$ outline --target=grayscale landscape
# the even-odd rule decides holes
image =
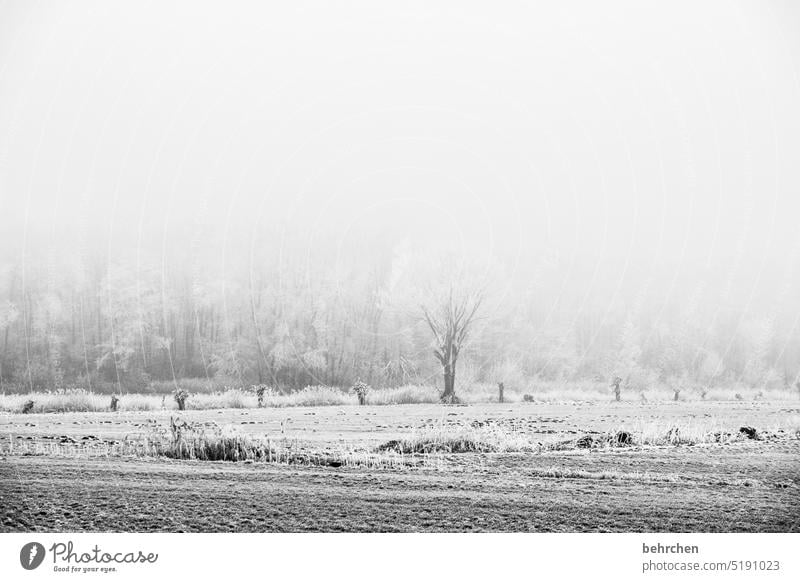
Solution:
[[[489,4],[440,2],[254,5],[228,9],[214,3],[0,2],[0,532],[799,532],[800,510],[800,9],[790,2],[608,2]]]

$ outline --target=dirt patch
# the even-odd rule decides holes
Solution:
[[[691,449],[663,450],[645,454],[619,448],[617,452],[570,455],[458,455],[442,468],[375,470],[288,465],[99,459],[78,460],[37,457],[8,457],[0,463],[0,531],[178,531],[211,532],[390,531],[413,532],[460,531],[795,532],[800,531],[800,502],[797,461],[800,450],[796,445],[754,455],[747,449],[724,449],[716,458]]]

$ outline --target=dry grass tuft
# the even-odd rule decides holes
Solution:
[[[366,399],[366,403],[370,405],[392,405],[405,404],[428,403],[438,403],[440,400],[440,396],[436,388],[429,386],[411,385],[407,385],[402,387],[373,390],[368,393]]]

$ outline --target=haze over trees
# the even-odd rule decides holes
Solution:
[[[358,378],[375,388],[410,383],[444,385],[443,368],[431,352],[432,333],[419,310],[451,276],[430,266],[430,256],[453,252],[488,293],[467,344],[458,357],[456,385],[503,382],[509,394],[539,382],[603,381],[619,376],[622,394],[659,385],[670,387],[740,385],[751,390],[794,384],[800,370],[800,247],[797,224],[800,183],[800,97],[790,39],[797,36],[793,3],[760,10],[752,4],[650,10],[590,2],[575,11],[556,3],[521,4],[491,13],[481,4],[461,6],[458,19],[437,7],[425,18],[413,4],[399,3],[391,10],[371,2],[350,11],[331,3],[311,11],[296,3],[265,3],[252,13],[210,7],[168,11],[156,4],[118,11],[106,2],[77,12],[63,3],[18,2],[8,6],[0,24],[0,390],[60,389],[145,390],[153,383],[193,377],[214,386],[242,387],[261,382],[285,391],[313,384],[350,387]]]
[[[45,245],[5,246],[0,267],[0,376],[3,391],[49,390],[76,387],[107,391],[146,391],[151,382],[195,377],[221,388],[267,384],[286,391],[316,384],[348,387],[359,378],[376,388],[409,384],[436,384],[445,394],[453,389],[453,372],[458,362],[458,386],[491,381],[522,390],[535,381],[609,380],[616,374],[625,380],[624,390],[644,390],[654,385],[719,386],[735,382],[755,389],[792,386],[799,371],[800,338],[791,323],[765,313],[753,315],[732,307],[700,309],[702,302],[713,303],[717,297],[710,290],[691,301],[680,296],[670,303],[618,300],[598,286],[587,301],[579,287],[567,285],[559,266],[542,267],[541,262],[515,264],[492,257],[485,257],[482,284],[490,296],[481,305],[477,295],[451,296],[432,290],[431,248],[379,238],[369,247],[338,248],[328,238],[309,253],[302,240],[260,233],[251,246],[253,232],[227,235],[234,249],[250,248],[248,253],[220,251],[217,239],[201,240],[178,230],[111,253],[88,238],[77,248]],[[480,322],[471,322],[480,304]],[[428,304],[427,319],[419,309]],[[445,284],[452,274],[441,273]]]

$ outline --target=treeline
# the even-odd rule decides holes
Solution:
[[[220,386],[270,385],[287,391],[311,385],[351,386],[358,378],[376,387],[441,383],[440,370],[431,354],[429,330],[421,318],[419,303],[426,300],[425,274],[414,252],[381,242],[358,249],[335,249],[335,245],[317,245],[309,252],[302,241],[269,241],[245,235],[227,250],[219,241],[192,235],[146,242],[121,250],[87,240],[62,248],[54,244],[7,249],[0,271],[0,378],[2,392],[80,388],[98,391],[146,391],[151,383],[198,377]],[[499,382],[522,384],[536,380],[606,379],[619,374],[631,388],[646,389],[650,384],[682,382],[713,386],[735,381],[755,388],[794,386],[799,367],[800,341],[791,321],[766,312],[756,315],[733,308],[706,308],[718,300],[713,294],[656,308],[645,300],[595,295],[590,301],[532,261],[529,268],[496,264],[486,287],[489,296],[468,349],[460,360],[456,382]]]

